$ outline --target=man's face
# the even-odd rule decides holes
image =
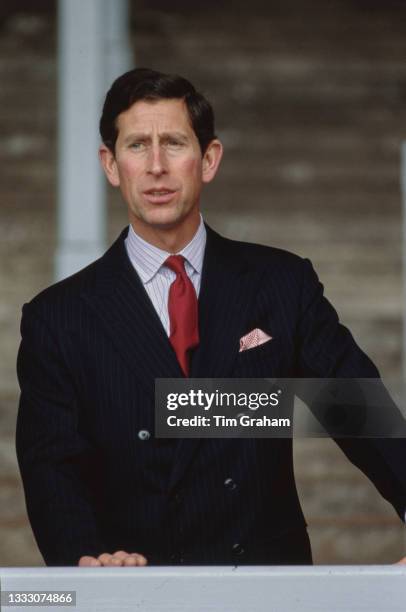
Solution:
[[[128,207],[130,221],[137,232],[148,241],[155,242],[152,238],[156,233],[174,229],[190,240],[199,223],[199,202],[203,182],[211,181],[216,172],[221,156],[221,144],[217,141],[212,141],[202,158],[200,146],[190,122],[186,106],[183,100],[170,99],[150,102],[141,100],[117,117],[118,134],[114,155],[103,145],[100,150],[100,156],[107,176],[112,185],[120,187],[122,195]]]

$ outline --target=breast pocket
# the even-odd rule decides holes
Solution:
[[[277,339],[274,338],[256,347],[243,351],[239,353],[236,362],[236,367],[235,376],[242,377],[272,377],[276,375],[280,375],[280,366],[282,362],[281,346]]]

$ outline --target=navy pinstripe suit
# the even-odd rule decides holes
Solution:
[[[22,391],[17,426],[17,450],[31,525],[47,565],[76,565],[81,556],[121,550],[142,552],[153,563],[311,563],[310,545],[294,482],[291,440],[217,439],[171,441],[139,438],[139,431],[154,431],[154,378],[183,375],[158,317],[125,252],[126,229],[104,256],[86,269],[38,294],[23,310],[22,339],[18,359],[18,375]],[[199,305],[200,344],[192,358],[191,377],[378,377],[377,369],[355,343],[349,331],[339,324],[336,313],[325,297],[309,261],[277,249],[227,240],[208,229]],[[342,449],[370,478],[400,514],[406,506],[405,447],[403,440],[340,440]],[[272,336],[273,341],[239,354],[239,338],[257,326]]]

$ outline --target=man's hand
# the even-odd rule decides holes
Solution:
[[[118,551],[112,554],[106,553],[100,554],[97,558],[90,556],[82,556],[79,561],[78,565],[82,567],[89,567],[104,566],[115,567],[122,566],[143,566],[147,565],[147,560],[143,555],[136,553],[130,553],[123,551]]]
[[[405,564],[406,566],[406,557],[403,557],[401,560],[396,563],[397,564]]]

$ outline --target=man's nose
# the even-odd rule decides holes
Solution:
[[[159,176],[167,171],[167,165],[164,151],[162,147],[158,145],[154,146],[151,146],[149,153],[148,160],[148,166],[147,171],[155,176]]]

